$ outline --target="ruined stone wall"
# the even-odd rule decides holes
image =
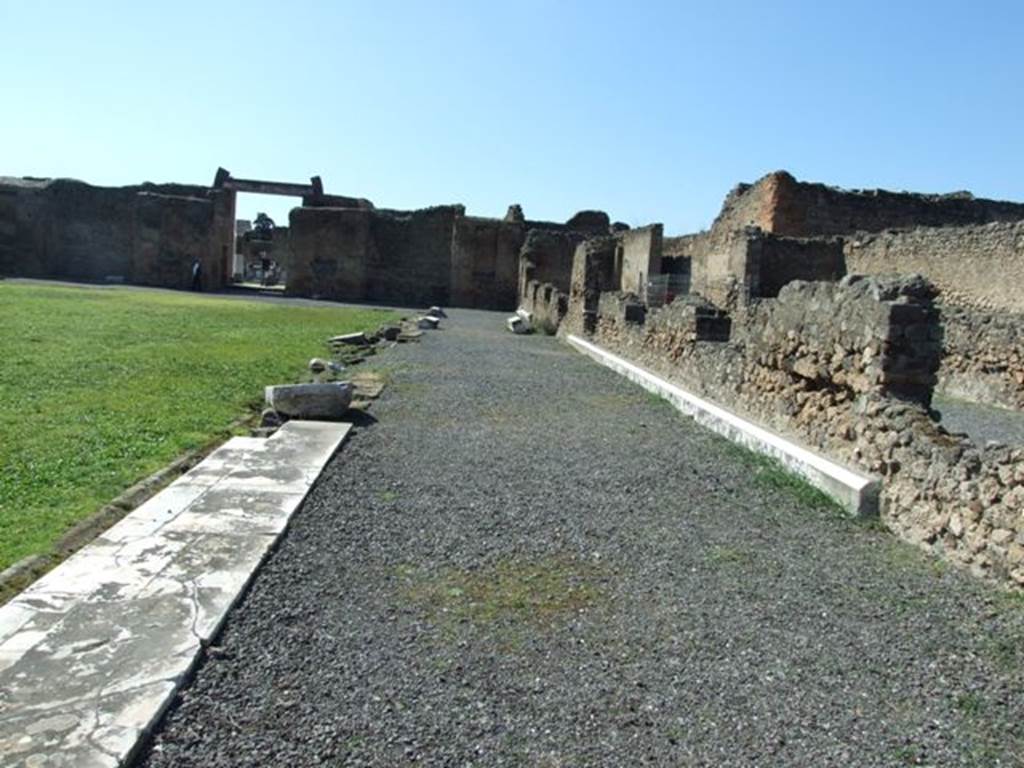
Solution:
[[[783,170],[764,177],[751,185],[740,185],[729,194],[713,229],[730,230],[753,224],[767,232],[798,237],[850,234],[856,232],[877,232],[894,228],[957,226],[1024,219],[1024,204],[975,198],[967,192],[944,195],[908,193],[882,190],[847,190],[816,183],[800,182]]]
[[[524,224],[503,220],[463,216],[455,220],[451,260],[451,304],[456,306],[495,309],[509,309],[515,307],[518,291],[519,255],[525,237]]]
[[[844,250],[850,272],[877,273],[915,272],[924,275],[941,290],[944,303],[986,310],[999,310],[1021,313],[1024,309],[1024,220],[965,227],[933,227],[859,235],[849,239]]]
[[[928,286],[919,279],[848,279],[839,284],[790,283],[777,298],[755,302],[733,314],[732,340],[725,342],[702,341],[693,331],[693,310],[683,301],[649,313],[643,324],[629,321],[606,300],[594,326],[594,341],[679,383],[689,389],[795,439],[840,462],[883,478],[882,511],[884,521],[903,537],[941,553],[983,575],[1024,586],[1024,447],[978,447],[967,439],[949,434],[931,419],[922,396],[938,362],[940,329]]]
[[[763,232],[755,227],[748,227],[725,234],[711,247],[693,250],[691,290],[721,307],[734,308],[752,299],[773,297],[778,295],[782,287],[793,280],[838,280],[846,273],[842,240],[835,238],[796,238],[782,237]]]
[[[619,241],[614,235],[585,240],[578,245],[574,252],[567,311],[558,331],[562,333],[592,333],[596,327],[601,293],[608,291],[618,291],[620,279],[616,266]]]
[[[939,375],[938,390],[944,394],[970,401],[990,404],[1024,411],[1024,313],[989,312],[942,303],[941,308],[941,319],[943,338],[943,357]]]
[[[518,257],[518,290],[520,298],[533,298],[526,295],[527,286],[531,281],[541,284],[550,284],[567,295],[571,281],[574,255],[578,245],[587,238],[586,234],[573,231],[531,228],[527,233]]]
[[[815,281],[839,281],[847,272],[843,249],[843,240],[839,238],[795,238],[766,234],[755,240],[757,250],[755,266],[758,273],[758,297],[770,298],[776,297],[784,286],[794,280]]]
[[[192,285],[191,267],[193,259],[198,257],[202,265],[202,286],[205,291],[222,287],[218,241],[214,234],[214,204],[210,199],[141,193],[134,207],[133,240],[128,263],[127,275],[132,283],[172,288],[187,289]]]
[[[45,193],[46,182],[15,179],[0,179],[0,275],[13,275],[29,277],[42,277],[52,274],[47,247],[47,219],[49,211],[47,197]]]
[[[714,248],[697,248],[693,253],[691,268],[691,291],[709,300],[720,307],[733,308],[746,302],[748,298],[758,295],[760,274],[757,268],[754,239],[759,236],[759,230],[749,228],[742,230],[735,230],[720,238]]]
[[[162,264],[149,264],[148,259],[167,260],[172,253],[180,257],[186,270],[196,256],[203,261],[209,286],[216,288],[222,284],[225,257],[229,258],[233,242],[233,195],[212,193],[207,187],[172,184],[103,188],[68,179],[31,181],[0,179],[0,270],[6,274],[97,281],[116,276],[131,282],[180,287],[177,272]],[[200,238],[190,224],[181,224],[182,199],[204,201],[211,215],[205,219],[207,230]],[[139,217],[146,222],[166,220],[171,228],[157,237],[148,224],[139,232]],[[165,204],[170,209],[166,219],[154,210]],[[157,282],[159,275],[173,275],[170,283]],[[196,222],[196,213],[185,214],[184,221]],[[154,248],[155,237],[162,245]]]
[[[552,335],[557,332],[568,311],[569,301],[569,295],[551,283],[541,283],[536,280],[530,280],[522,291],[520,301],[520,307],[531,314],[533,329]]]
[[[452,268],[454,227],[456,219],[464,214],[463,206],[439,206],[410,212],[377,210],[370,213],[370,232],[373,244],[368,253],[366,295],[368,300],[411,305],[451,304],[452,292]]]
[[[645,227],[625,231],[617,235],[621,243],[621,290],[641,296],[645,296],[647,280],[653,275],[661,273],[663,240],[663,228],[661,224],[653,224]]]
[[[289,295],[340,300],[357,301],[365,298],[367,286],[367,264],[375,244],[371,231],[371,210],[355,208],[302,208],[294,208],[290,213],[289,225],[290,269],[285,291]]]

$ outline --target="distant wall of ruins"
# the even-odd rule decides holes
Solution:
[[[571,257],[560,259],[558,248],[570,247],[587,235],[569,231],[561,224],[465,216],[463,206],[443,206],[415,211],[396,211],[366,208],[299,207],[291,212],[290,226],[291,267],[286,290],[288,294],[343,300],[365,300],[411,306],[435,304],[494,309],[514,309],[523,283],[519,254],[529,234],[535,243],[552,243],[543,260],[538,252],[539,271],[545,276],[557,280],[562,263],[571,267]]]
[[[621,290],[641,296],[645,295],[647,282],[651,276],[661,272],[661,267],[663,244],[663,228],[660,223],[624,231],[617,234],[621,244],[621,264],[619,268],[621,272]]]
[[[794,280],[837,280],[846,274],[843,252],[843,240],[836,238],[789,238],[766,233],[755,227],[748,227],[720,235],[714,247],[691,248],[692,290],[721,307],[731,308],[753,299],[775,297],[786,284]]]
[[[1024,220],[963,227],[933,227],[859,235],[847,241],[845,253],[848,268],[851,272],[870,273],[916,272],[927,276],[940,290],[945,303],[985,310],[998,310],[1020,313],[1024,310]]]
[[[519,255],[525,236],[525,224],[496,219],[462,216],[455,220],[451,246],[450,293],[446,302],[454,306],[496,309],[509,309],[515,305],[518,287]]]
[[[856,232],[878,232],[893,228],[930,227],[1024,220],[1024,204],[975,198],[968,193],[957,193],[946,195],[921,194],[880,190],[847,190],[816,183],[800,182],[783,170],[768,175],[750,185],[739,185],[728,195],[713,229],[733,229],[748,225],[756,225],[766,232],[797,237],[850,234]]]
[[[76,180],[29,181],[8,179],[0,181],[0,274],[31,277],[52,277],[99,282],[113,276],[134,283],[177,288],[188,287],[191,280],[191,262],[197,257],[203,264],[204,288],[220,288],[224,279],[224,257],[233,250],[234,209],[232,196],[196,186],[147,184],[127,187],[95,187]]]

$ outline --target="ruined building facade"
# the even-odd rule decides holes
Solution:
[[[976,199],[966,194],[936,195],[844,190],[800,182],[782,171],[730,192],[712,228],[705,232],[670,238],[652,238],[643,262],[648,276],[675,272],[688,274],[688,291],[667,302],[652,294],[653,280],[639,286],[626,253],[637,230],[582,240],[547,252],[564,260],[523,285],[523,307],[560,333],[580,335],[847,466],[882,480],[881,513],[886,524],[900,535],[988,577],[1024,587],[1024,445],[976,444],[969,436],[945,431],[931,408],[936,391],[1017,411],[1024,410],[1024,299],[1024,205]],[[536,259],[526,247],[521,268],[526,272]]]
[[[235,269],[235,195],[242,192],[288,195],[297,198],[288,226],[288,253],[276,255],[288,264],[288,295],[404,305],[437,304],[500,309],[515,307],[519,285],[519,253],[530,232],[539,231],[575,237],[608,233],[610,226],[606,213],[584,210],[565,223],[526,220],[517,205],[502,219],[468,216],[460,204],[409,211],[379,209],[366,199],[325,194],[318,176],[307,185],[240,179],[220,168],[211,187],[172,184],[103,188],[72,180],[0,178],[0,275],[59,278],[92,281],[114,280],[173,288],[188,288],[194,258],[203,265],[204,289],[217,290],[228,284]]]

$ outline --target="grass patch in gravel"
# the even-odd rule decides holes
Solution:
[[[781,491],[807,505],[820,508],[828,508],[840,513],[844,512],[841,506],[825,493],[815,487],[799,476],[789,471],[776,459],[756,453],[745,447],[721,438],[722,450],[726,457],[737,461],[752,471],[752,477],[755,482],[763,487]]]
[[[46,552],[69,526],[99,509],[126,488],[183,453],[225,436],[231,422],[261,404],[263,385],[303,378],[308,358],[326,353],[325,342],[330,335],[372,328],[395,317],[395,313],[374,309],[304,307],[182,293],[0,283],[0,490],[0,569],[27,555]]]
[[[404,597],[421,608],[430,619],[443,629],[450,630],[467,623],[481,627],[520,625],[541,628],[570,617],[586,609],[600,599],[602,575],[597,566],[562,556],[548,556],[529,560],[507,558],[482,568],[469,570],[447,569],[437,572],[424,571],[413,566],[403,566],[399,569]]]

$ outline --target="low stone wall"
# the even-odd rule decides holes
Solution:
[[[1024,315],[982,311],[943,304],[941,310],[944,354],[939,374],[938,389],[944,394],[975,402],[985,403],[1018,410],[1024,410]]]
[[[520,302],[520,307],[532,314],[532,326],[537,330],[552,335],[556,333],[568,310],[568,294],[551,283],[541,283],[535,280],[530,280],[523,292]]]
[[[880,274],[914,272],[924,275],[940,289],[944,303],[988,311],[1024,312],[1024,221],[962,227],[934,227],[858,235],[848,239],[845,249],[846,263],[851,272]]]
[[[703,341],[695,331],[693,300],[649,312],[643,324],[625,320],[628,297],[600,296],[590,338],[595,342],[674,381],[688,389],[793,438],[839,462],[883,478],[882,519],[899,535],[966,565],[979,574],[1024,586],[1024,447],[978,447],[966,438],[951,435],[931,419],[927,406],[929,383],[939,363],[939,325],[929,286],[919,279],[849,279],[837,284],[791,282],[777,298],[759,301],[733,314],[730,341]]]
[[[562,292],[567,292],[571,281],[574,254],[577,246],[590,235],[581,232],[567,231],[559,231],[548,229],[530,229],[527,233],[519,254],[519,288],[520,304],[526,297],[527,285],[532,281],[542,284],[549,283]]]

